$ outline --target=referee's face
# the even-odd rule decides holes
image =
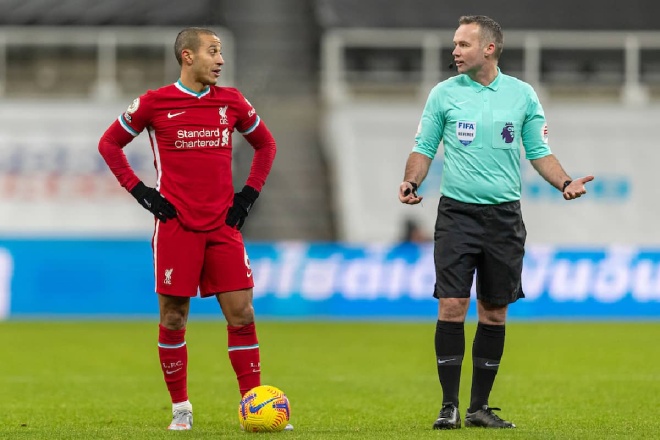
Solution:
[[[484,50],[481,42],[479,25],[474,23],[460,25],[456,31],[453,39],[454,47],[452,54],[454,59],[454,63],[459,73],[470,73],[479,71],[484,64],[486,59],[484,55]]]

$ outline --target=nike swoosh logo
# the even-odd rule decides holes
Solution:
[[[491,364],[488,362],[486,362],[485,365],[487,367],[493,367],[501,365],[499,363]]]
[[[256,413],[268,404],[278,399],[278,397],[274,397],[270,399],[259,404],[255,406],[251,404],[249,406],[249,412],[252,413]]]
[[[465,101],[455,102],[454,105],[458,106],[460,105],[468,102],[466,99]]]
[[[186,112],[184,111],[177,113],[172,113],[168,112],[167,116],[168,118],[172,118],[174,117],[182,114]]]
[[[181,368],[177,368],[179,369],[171,370],[166,370],[165,373],[169,375],[173,374],[183,369]]]
[[[438,360],[438,364],[443,364],[447,362],[449,362],[457,359],[453,358],[452,359],[442,360]]]
[[[248,277],[252,277],[252,272],[251,271],[247,273],[247,277],[250,278]]]

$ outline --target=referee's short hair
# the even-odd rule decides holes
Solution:
[[[494,55],[495,59],[499,59],[503,49],[503,34],[501,26],[494,20],[488,16],[480,15],[470,15],[468,16],[461,16],[459,19],[459,25],[476,23],[480,28],[480,34],[481,42],[484,44],[492,42],[495,44],[495,48]]]

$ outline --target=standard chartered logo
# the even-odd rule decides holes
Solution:
[[[220,128],[212,130],[207,129],[195,130],[177,130],[177,139],[175,143],[175,148],[208,148],[224,146],[228,144],[229,130],[225,129],[221,134]]]
[[[4,319],[8,316],[10,307],[11,289],[11,281],[13,273],[13,260],[10,254],[7,250],[0,248],[0,319]]]

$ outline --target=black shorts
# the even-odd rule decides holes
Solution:
[[[469,298],[475,270],[477,275],[476,282],[477,299],[496,305],[505,305],[524,297],[521,284],[521,278],[526,232],[519,201],[493,205],[467,204],[444,196],[440,199],[434,237],[435,243],[434,254],[436,274],[435,298]]]

